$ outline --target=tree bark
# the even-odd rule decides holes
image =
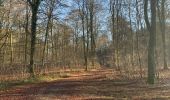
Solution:
[[[166,53],[166,44],[165,31],[166,30],[165,27],[165,0],[161,0],[161,6],[160,8],[158,3],[158,15],[159,19],[160,27],[162,34],[162,45],[163,43],[162,47],[163,45],[162,51],[163,49],[163,55],[164,69],[168,69],[167,63],[167,59],[165,58],[167,58]]]
[[[28,2],[26,5],[26,17],[25,21],[26,19],[25,28],[25,56],[24,57],[25,61],[24,61],[26,65],[27,63],[27,53],[28,39],[28,33],[29,35],[28,27],[29,15],[28,6]]]
[[[35,49],[36,35],[36,31],[37,23],[36,25],[37,21],[37,16],[39,5],[41,0],[35,0],[35,2],[31,2],[30,0],[26,0],[30,3],[32,9],[32,13],[31,24],[31,46],[30,61],[29,72],[32,78],[33,76],[34,78],[34,69],[33,71],[34,63],[34,55]]]
[[[144,9],[145,21],[147,26],[147,30],[148,29],[150,34],[148,35],[150,36],[149,39],[148,56],[148,78],[147,80],[149,84],[154,84],[155,82],[155,66],[156,68],[155,59],[155,54],[156,38],[156,0],[150,0],[151,12],[151,24],[149,21],[147,12],[148,4],[148,0],[145,0]]]
[[[49,13],[47,23],[45,35],[45,40],[43,50],[42,64],[44,66],[45,53],[46,49],[48,49],[47,46],[48,45],[47,42],[49,31],[51,18],[52,14],[51,16],[52,11],[50,11],[50,15]],[[48,50],[47,50],[47,51],[48,51]]]

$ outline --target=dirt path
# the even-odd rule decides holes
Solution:
[[[52,82],[47,83],[33,84],[16,87],[7,91],[0,93],[0,100],[170,100],[170,85],[166,84],[150,86],[146,84],[141,81],[135,81],[120,77],[117,73],[111,70],[100,70],[96,71],[92,71],[85,73],[76,74],[72,74],[69,78],[62,79]]]

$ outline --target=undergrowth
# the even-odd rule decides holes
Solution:
[[[0,91],[6,90],[12,87],[14,87],[22,85],[31,84],[35,84],[43,82],[49,82],[57,80],[63,78],[68,78],[69,77],[69,73],[66,73],[62,72],[60,73],[54,73],[46,75],[41,75],[33,77],[31,77],[24,79],[13,81],[6,81],[0,82]]]

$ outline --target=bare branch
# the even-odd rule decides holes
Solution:
[[[145,0],[144,5],[144,14],[145,18],[144,16],[146,24],[146,25],[150,32],[151,26],[149,20],[147,11],[148,7],[148,0]]]
[[[32,4],[31,0],[27,0],[27,1],[31,6]]]

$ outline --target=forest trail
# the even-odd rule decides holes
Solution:
[[[140,80],[128,79],[130,78],[120,76],[119,73],[110,69],[104,69],[106,70],[100,69],[102,70],[96,70],[80,73],[72,74],[67,78],[60,79],[52,82],[46,82],[37,84],[33,84],[25,85],[14,87],[6,91],[0,92],[0,100],[170,100],[170,84],[169,86],[167,82],[162,82],[160,86],[160,83],[153,86],[147,85],[144,81]]]

